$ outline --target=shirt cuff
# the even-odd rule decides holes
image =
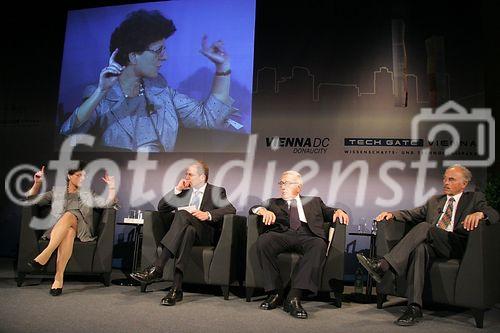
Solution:
[[[211,212],[207,212],[208,216],[208,220],[211,221],[212,221],[212,217],[210,213]]]
[[[179,195],[182,191],[178,191],[175,186],[174,188],[174,193],[175,195]]]
[[[255,207],[257,208],[253,208],[252,211],[254,214],[258,214],[256,213],[261,209],[265,207]]]

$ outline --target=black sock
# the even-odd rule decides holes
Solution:
[[[422,307],[420,304],[416,303],[407,304],[410,306],[415,306],[419,308],[421,311]]]
[[[382,258],[380,261],[380,268],[385,272],[387,272],[391,267],[390,265],[386,259]]]
[[[295,288],[291,288],[290,293],[289,291],[288,298],[289,300],[293,298],[298,298],[296,299],[300,300],[302,296],[302,290],[300,289]]]
[[[177,269],[175,269],[173,285],[173,287],[179,290],[182,290],[183,272],[181,270]]]
[[[278,295],[282,295],[282,293],[280,294],[279,290],[278,289],[275,289],[267,291],[267,295],[269,296],[278,294]]]
[[[162,269],[164,268],[168,260],[173,257],[173,255],[166,247],[162,247],[162,251],[160,256],[155,260],[154,265]]]

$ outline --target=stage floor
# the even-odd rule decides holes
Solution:
[[[356,332],[383,333],[400,332],[405,329],[392,324],[404,308],[400,303],[401,299],[389,299],[391,304],[398,304],[377,311],[375,304],[361,304],[344,302],[341,310],[329,303],[314,300],[302,302],[310,317],[308,320],[295,319],[280,309],[265,312],[257,308],[264,297],[256,297],[248,304],[236,287],[227,302],[220,296],[212,296],[210,288],[198,288],[191,286],[184,292],[184,300],[173,307],[160,306],[160,300],[165,294],[164,289],[169,285],[162,283],[154,284],[151,292],[139,293],[139,287],[105,286],[97,280],[86,279],[86,281],[71,279],[66,281],[63,294],[59,297],[51,297],[48,292],[52,281],[48,279],[28,279],[20,289],[16,285],[12,259],[0,259],[0,332],[38,332],[83,332],[87,333],[110,332],[232,332],[335,332]],[[500,332],[500,303],[485,314],[484,328],[480,331],[475,328],[473,318],[469,310],[424,310],[424,321],[407,330],[434,332]],[[113,278],[125,277],[121,271],[117,270],[113,272]],[[352,287],[347,287],[346,292],[352,291]]]

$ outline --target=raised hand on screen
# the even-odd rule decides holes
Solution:
[[[201,48],[200,52],[216,65],[218,70],[229,70],[229,56],[224,47],[224,42],[221,40],[216,41],[209,46],[208,38],[205,34],[202,39]]]
[[[111,55],[109,59],[108,66],[102,69],[100,73],[99,82],[99,89],[106,91],[110,89],[115,83],[118,79],[125,67],[116,62],[115,58],[118,52],[117,48]]]

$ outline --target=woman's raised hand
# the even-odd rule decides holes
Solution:
[[[108,66],[102,69],[100,74],[99,81],[99,87],[102,91],[106,91],[110,89],[115,83],[118,79],[125,67],[116,62],[115,58],[118,52],[117,48],[111,55],[109,59]]]

